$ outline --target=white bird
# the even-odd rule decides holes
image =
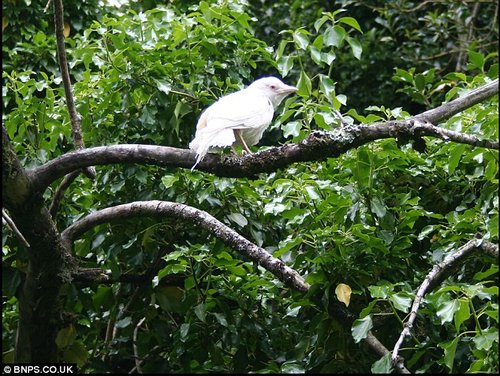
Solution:
[[[206,109],[201,115],[197,124],[195,137],[189,145],[190,149],[196,152],[196,161],[191,170],[203,159],[207,152],[222,147],[232,147],[236,143],[241,144],[247,153],[251,153],[249,146],[257,144],[272,120],[274,112],[283,99],[290,94],[297,91],[296,87],[287,85],[275,77],[265,77],[255,81],[246,88],[222,97]]]

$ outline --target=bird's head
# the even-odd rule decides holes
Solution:
[[[293,86],[287,85],[277,78],[275,77],[265,77],[257,80],[252,83],[248,88],[252,90],[257,90],[263,94],[263,95],[267,96],[273,105],[273,108],[276,109],[277,107],[286,96],[297,91],[297,88]]]

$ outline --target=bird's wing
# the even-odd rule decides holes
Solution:
[[[235,138],[233,130],[238,129],[261,128],[266,127],[270,124],[274,112],[272,104],[267,97],[258,94],[251,90],[244,89],[221,98],[205,110],[200,117],[197,126],[195,137],[191,142],[189,146],[192,150],[196,151],[197,159],[193,168],[201,161],[211,147],[225,147],[233,145]]]
[[[271,103],[267,97],[252,90],[245,89],[238,92],[225,96],[220,99],[206,110],[206,126],[213,129],[220,128],[242,129],[260,127],[264,124],[267,126],[272,119],[274,110]]]

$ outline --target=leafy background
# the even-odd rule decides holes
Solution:
[[[425,152],[389,139],[378,141],[322,162],[298,164],[253,180],[221,178],[200,172],[138,165],[98,166],[95,182],[81,176],[68,190],[56,220],[60,230],[94,210],[130,201],[155,199],[179,202],[203,209],[299,271],[313,287],[307,295],[292,291],[261,268],[249,262],[190,223],[142,218],[101,225],[85,234],[73,249],[83,266],[110,270],[115,278],[131,273],[144,273],[153,265],[159,266],[153,277],[141,283],[89,284],[75,283],[65,288],[65,309],[73,318],[59,333],[57,342],[64,360],[76,362],[84,372],[129,372],[134,366],[133,343],[144,360],[142,372],[388,372],[391,366],[357,343],[370,327],[389,349],[399,336],[416,289],[434,265],[478,233],[490,241],[498,242],[498,152],[426,138]],[[459,2],[438,3],[357,1],[231,1],[135,2],[121,8],[105,7],[95,1],[65,1],[66,47],[87,147],[134,142],[187,148],[200,112],[222,95],[240,88],[260,76],[273,74],[299,87],[298,95],[287,99],[261,143],[260,148],[303,140],[312,130],[332,130],[340,125],[333,109],[343,112],[345,121],[355,123],[402,118],[436,106],[498,77],[498,24],[492,20],[496,4],[483,2],[473,18],[475,4]],[[69,121],[56,61],[52,10],[44,14],[42,2],[3,1],[3,123],[25,167],[37,166],[72,149]],[[490,255],[476,254],[426,297],[411,338],[402,352],[408,368],[415,372],[498,372],[498,267]],[[3,232],[3,360],[12,361],[18,313],[16,296],[27,257],[11,233]],[[442,127],[490,139],[498,139],[498,99],[481,103],[449,119]],[[353,288],[349,310],[360,318],[352,329],[330,316],[339,282]],[[44,194],[49,205],[58,181]]]

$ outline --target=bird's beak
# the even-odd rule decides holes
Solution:
[[[283,85],[285,86],[280,89],[280,93],[286,94],[290,94],[296,92],[298,89],[296,87],[288,85]]]

